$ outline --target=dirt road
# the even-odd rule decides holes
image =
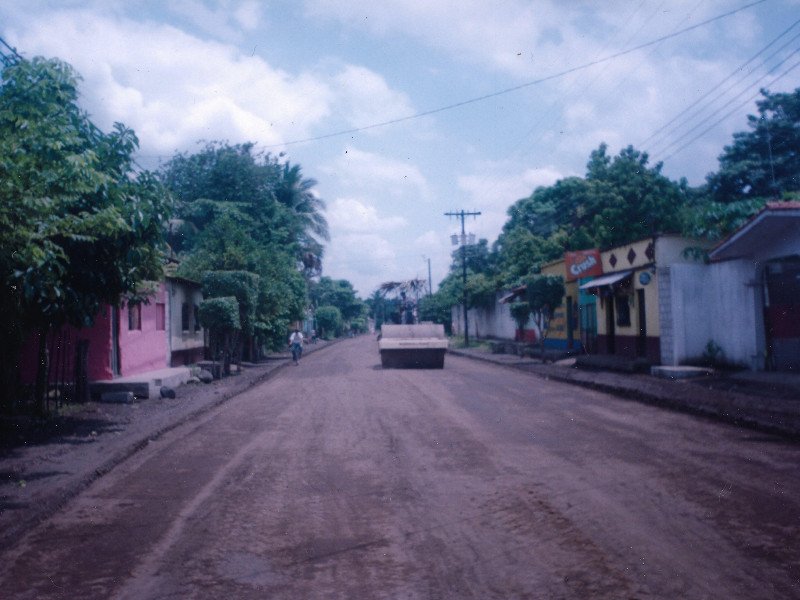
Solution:
[[[444,371],[381,370],[375,341],[364,336],[323,350],[194,422],[174,430],[101,479],[58,514],[0,557],[0,590],[5,598],[800,598],[800,446],[773,437],[622,400],[494,366],[449,356]]]

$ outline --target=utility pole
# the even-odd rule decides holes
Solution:
[[[469,334],[467,302],[467,277],[466,254],[466,247],[468,244],[468,239],[465,230],[465,218],[468,216],[478,217],[482,212],[470,212],[463,210],[455,212],[446,212],[445,216],[460,218],[461,224],[461,234],[459,239],[462,252],[462,274],[463,296],[464,332],[464,341],[465,347],[469,347]]]
[[[430,296],[432,295],[432,287],[431,264],[431,259],[423,255],[422,258],[427,261],[428,271],[428,291],[427,295]]]
[[[427,257],[428,269],[428,282],[429,286],[428,291],[428,295],[431,296],[432,294],[432,286],[431,265],[431,259]]]

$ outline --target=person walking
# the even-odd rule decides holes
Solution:
[[[293,360],[295,365],[298,365],[302,354],[304,340],[303,335],[299,330],[300,329],[295,329],[291,335],[289,339],[289,344],[291,351]]]

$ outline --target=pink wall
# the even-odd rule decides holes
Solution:
[[[90,381],[105,380],[112,378],[110,358],[111,341],[110,318],[111,307],[103,307],[98,314],[92,327],[79,329],[71,326],[65,326],[57,332],[52,332],[48,335],[47,346],[51,364],[49,381],[54,382],[63,377],[66,380],[72,380],[74,372],[78,341],[89,340],[88,359],[88,376]],[[21,358],[21,381],[28,384],[34,383],[37,369],[39,333],[35,333],[26,341]]]
[[[112,331],[112,306],[104,306],[97,315],[92,327],[79,329],[69,326],[62,328],[57,334],[48,336],[47,346],[54,364],[51,370],[51,382],[65,374],[67,380],[71,380],[74,372],[77,343],[81,340],[89,340],[88,363],[88,375],[90,381],[111,380],[113,376],[111,361]],[[141,306],[141,330],[129,330],[128,308],[125,304],[118,310],[119,328],[120,376],[127,376],[168,367],[168,331],[157,329],[157,303],[166,304],[166,293],[163,282],[149,304]],[[21,374],[23,383],[34,383],[37,366],[38,335],[34,334],[26,343],[21,358]]]
[[[141,330],[130,330],[128,314],[131,307],[123,306],[119,312],[120,318],[119,329],[120,335],[119,340],[121,375],[126,376],[133,375],[152,370],[163,369],[169,366],[168,361],[168,331],[157,329],[157,304],[165,304],[167,299],[164,283],[162,282],[154,296],[150,298],[149,304],[141,304]]]

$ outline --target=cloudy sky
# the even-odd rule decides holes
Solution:
[[[55,55],[71,63],[82,75],[82,103],[106,131],[117,120],[135,129],[141,141],[139,163],[153,168],[177,151],[197,150],[199,140],[253,141],[272,153],[283,152],[319,182],[316,190],[327,203],[332,239],[326,250],[325,275],[349,279],[364,298],[385,281],[427,276],[427,258],[431,261],[434,285],[445,275],[450,259],[450,236],[459,226],[442,213],[463,208],[483,213],[466,224],[470,231],[493,242],[504,222],[507,207],[536,188],[568,175],[582,175],[590,152],[605,141],[614,154],[630,143],[664,164],[665,174],[697,184],[716,166],[716,158],[734,131],[743,130],[759,88],[788,92],[800,86],[800,0],[614,0],[606,2],[545,0],[253,0],[67,1],[9,0],[0,4],[0,35],[26,57]]]

